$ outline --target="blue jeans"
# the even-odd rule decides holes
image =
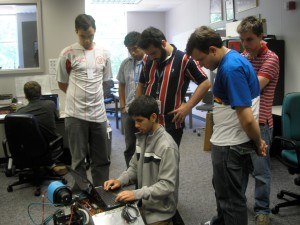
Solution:
[[[260,130],[262,138],[268,146],[267,154],[266,157],[261,157],[254,153],[250,155],[251,157],[253,168],[252,174],[255,180],[255,195],[254,193],[255,199],[254,210],[255,214],[270,214],[269,202],[271,178],[270,169],[270,159],[269,150],[271,145],[273,130],[273,128],[270,128],[266,125],[260,125]],[[248,178],[243,181],[244,182],[243,186],[245,192],[248,182]]]
[[[242,180],[249,175],[249,170],[248,165],[251,164],[251,154],[254,150],[252,145],[247,142],[242,144],[233,146],[219,146],[213,145],[211,154],[213,167],[213,184],[215,191],[218,215],[211,220],[211,224],[216,225],[248,225],[247,211],[246,198],[244,193]]]
[[[129,163],[135,151],[136,145],[136,138],[135,134],[138,130],[135,127],[135,121],[129,116],[127,112],[126,113],[122,113],[121,117],[124,130],[125,142],[125,148],[124,155],[127,167],[129,167]]]

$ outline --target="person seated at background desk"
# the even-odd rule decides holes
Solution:
[[[25,96],[28,101],[28,105],[24,106],[17,110],[17,113],[21,113],[30,114],[34,115],[38,122],[41,132],[48,143],[52,141],[58,137],[58,135],[56,132],[56,120],[58,119],[58,115],[56,109],[55,103],[50,100],[40,100],[41,94],[41,87],[39,83],[35,81],[29,81],[24,84],[24,90]],[[60,162],[55,161],[51,167],[53,172],[58,175],[63,175],[67,173],[66,167],[61,165],[56,165],[60,163]],[[63,151],[63,149],[58,149],[58,151]]]
[[[116,196],[116,201],[127,201],[142,200],[141,214],[146,224],[150,225],[172,225],[172,218],[175,214],[177,206],[178,194],[179,172],[179,154],[178,147],[174,140],[158,122],[159,111],[157,102],[153,97],[142,95],[134,100],[131,104],[128,111],[129,115],[134,119],[136,128],[140,131],[136,135],[136,150],[129,164],[129,168],[125,171],[115,180],[109,180],[104,183],[104,189],[108,191],[109,187],[113,190],[126,185],[137,183],[139,189],[121,192]]]

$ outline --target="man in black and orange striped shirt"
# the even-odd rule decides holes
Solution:
[[[179,147],[182,137],[185,117],[189,112],[204,96],[210,87],[210,82],[198,63],[169,43],[167,41],[164,34],[158,29],[153,27],[149,27],[142,32],[139,47],[143,49],[148,56],[144,60],[144,65],[140,75],[139,82],[136,93],[137,96],[144,94],[152,96],[157,100],[160,110],[159,123],[163,125],[173,138]],[[187,103],[185,101],[185,95],[191,80],[196,83],[198,86],[194,93]]]

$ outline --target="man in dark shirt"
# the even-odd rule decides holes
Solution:
[[[25,96],[29,103],[25,106],[17,110],[18,113],[23,113],[30,114],[34,115],[38,122],[41,131],[44,137],[48,143],[49,143],[59,136],[56,132],[56,119],[58,119],[57,111],[56,110],[56,106],[54,102],[50,100],[40,100],[41,94],[41,88],[40,84],[35,81],[30,81],[24,84],[24,90]],[[65,174],[66,170],[65,166],[60,166],[56,165],[57,161],[54,161],[51,169],[59,175]]]
[[[144,58],[144,65],[140,75],[139,82],[136,91],[136,95],[139,96],[143,94],[151,96],[155,98],[159,106],[160,112],[158,119],[159,123],[165,127],[167,132],[171,135],[179,147],[181,141],[184,125],[184,120],[186,116],[192,109],[196,105],[197,105],[207,92],[210,87],[210,82],[198,63],[192,59],[187,55],[168,42],[163,32],[158,29],[153,27],[149,27],[142,32],[138,46],[149,56]],[[195,91],[189,100],[185,103],[185,97],[190,81],[192,81],[198,85]]]

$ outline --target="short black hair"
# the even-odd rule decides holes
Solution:
[[[191,55],[193,50],[196,49],[207,54],[208,54],[209,50],[209,47],[214,46],[218,48],[222,48],[223,44],[220,34],[211,28],[207,26],[202,26],[200,27],[195,29],[195,30],[191,35],[188,40],[186,47],[186,51],[188,55]]]
[[[139,96],[130,104],[128,112],[129,116],[139,116],[144,117],[150,119],[151,115],[154,113],[157,115],[159,115],[159,110],[158,105],[156,101],[152,96],[142,95],[140,96]]]
[[[160,48],[162,44],[162,40],[163,40],[167,41],[163,32],[158,29],[154,27],[149,27],[142,32],[140,42],[139,40],[138,46],[143,49],[147,49],[151,46],[153,46],[157,48]]]
[[[33,100],[40,99],[41,93],[41,86],[38,82],[34,81],[29,81],[24,84],[24,90],[25,96],[28,100],[29,101]]]
[[[125,36],[124,40],[124,44],[126,47],[138,45],[141,35],[139,32],[133,31],[131,32],[130,32]]]
[[[80,14],[76,17],[75,22],[75,28],[76,30],[83,29],[84,31],[88,30],[89,27],[91,27],[95,29],[96,31],[96,27],[94,18],[92,16],[85,14]]]

